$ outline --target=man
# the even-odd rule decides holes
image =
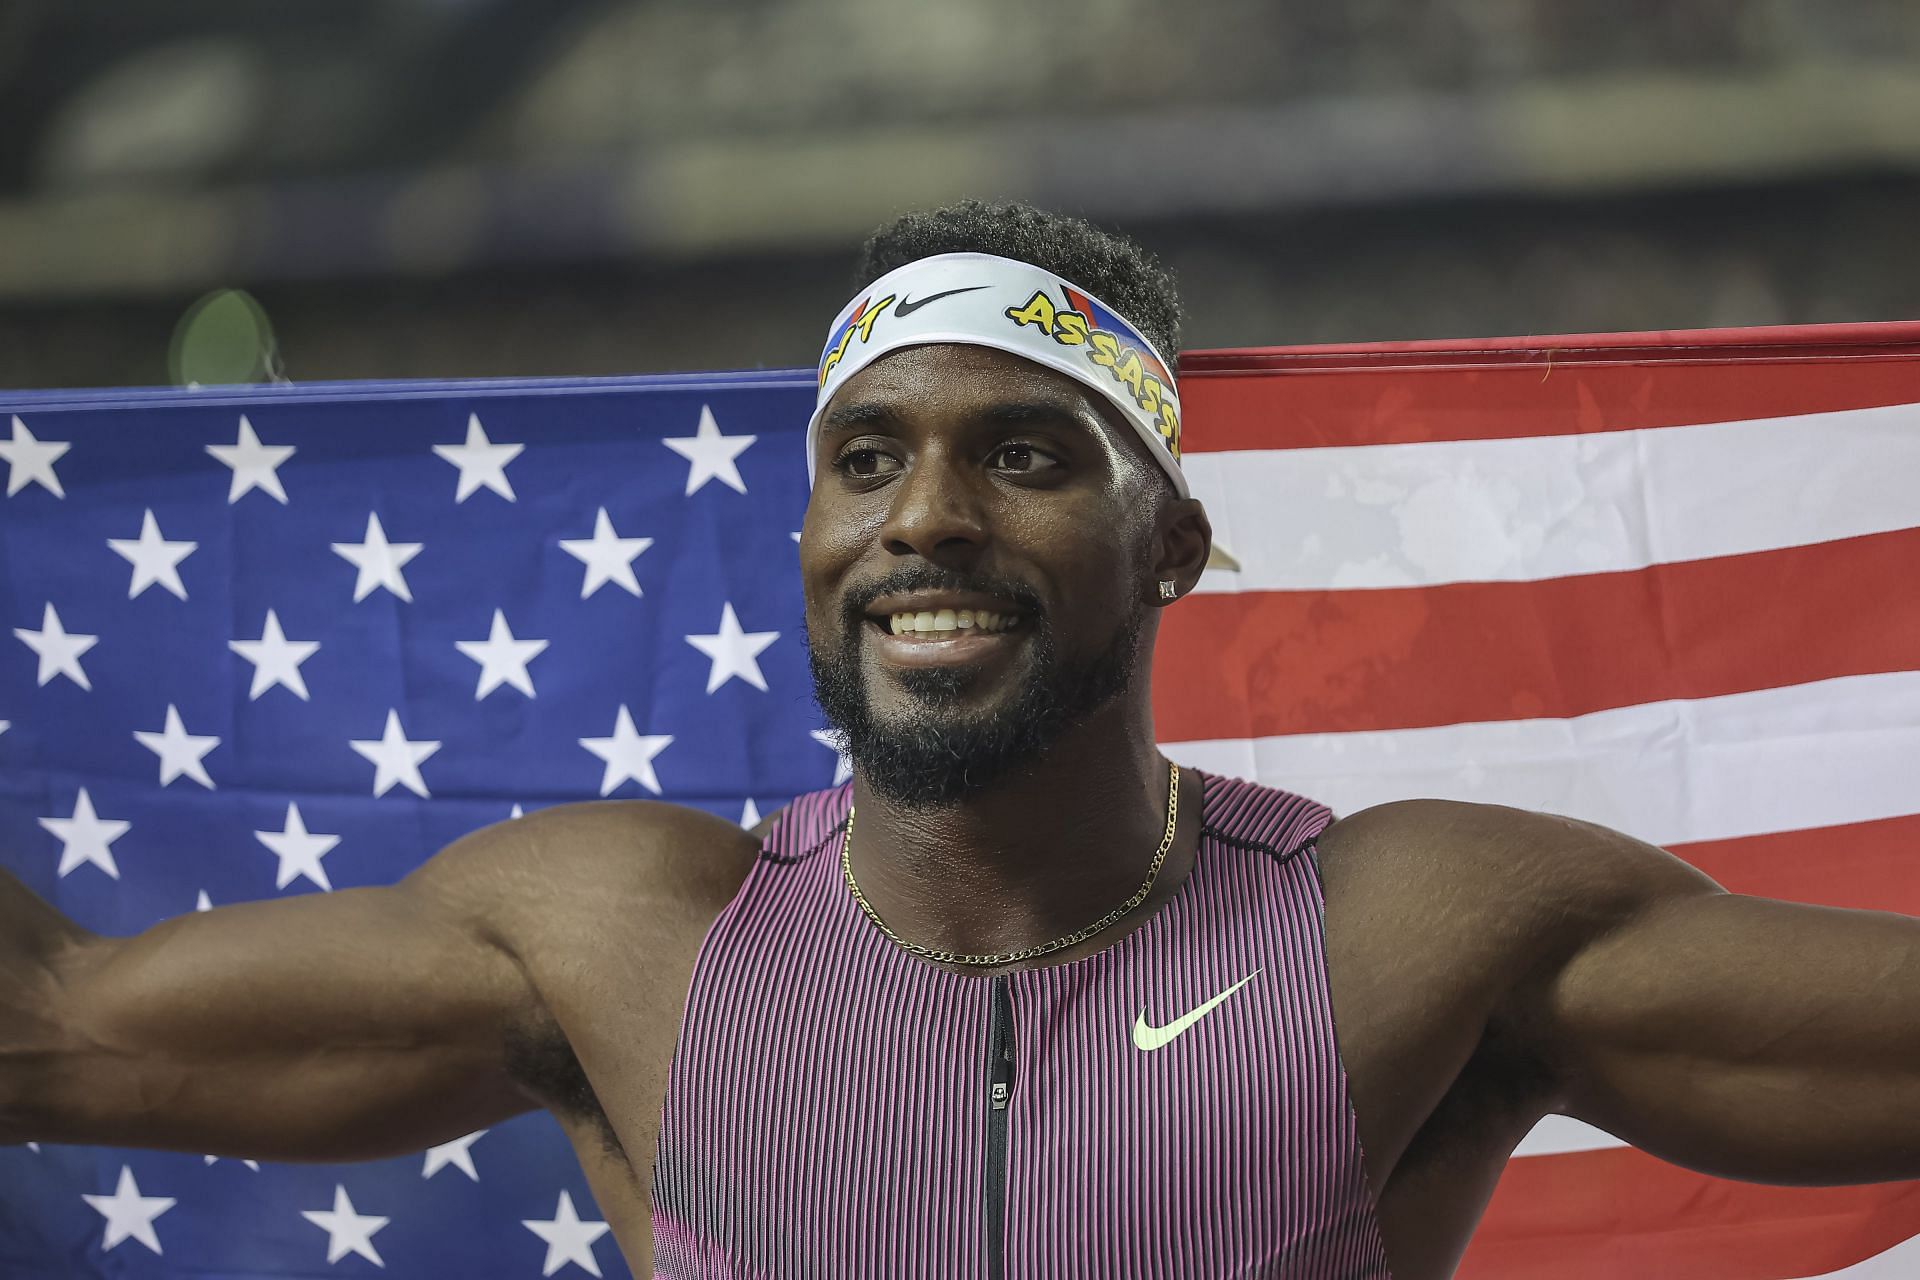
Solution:
[[[1920,922],[1732,896],[1661,851],[1587,823],[1503,808],[1414,799],[1335,819],[1307,797],[1170,765],[1155,748],[1148,683],[1158,613],[1194,587],[1209,556],[1210,526],[1179,472],[1176,305],[1167,278],[1133,245],[1037,210],[966,205],[901,219],[868,242],[858,292],[830,331],[808,448],[813,487],[801,544],[810,654],[820,706],[848,738],[852,783],[801,797],[750,836],[701,813],[648,801],[565,805],[466,836],[395,886],[216,908],[122,940],[84,932],[10,879],[0,884],[0,1139],[130,1144],[285,1160],[366,1159],[414,1151],[543,1105],[562,1123],[635,1271],[670,1276],[1247,1275],[1429,1279],[1450,1274],[1509,1152],[1542,1114],[1565,1111],[1687,1166],[1781,1183],[1867,1181],[1920,1176]]]

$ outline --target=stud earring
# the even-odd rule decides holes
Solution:
[[[1175,582],[1168,580],[1160,580],[1159,585],[1160,599],[1165,600],[1171,600],[1177,597]]]

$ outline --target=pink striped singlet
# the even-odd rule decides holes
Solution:
[[[1386,1280],[1388,1272],[1333,1026],[1327,980],[1320,881],[1308,844],[1333,818],[1325,807],[1292,793],[1203,772],[1203,830],[1191,875],[1140,927],[1091,957],[994,976],[961,975],[929,964],[893,944],[861,912],[843,880],[839,844],[852,784],[798,797],[773,828],[740,890],[711,926],[695,964],[664,1101],[651,1189],[656,1276],[678,1279],[946,1277],[1023,1280],[1099,1277],[1284,1277],[1290,1280]]]

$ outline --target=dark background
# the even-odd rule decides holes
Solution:
[[[238,287],[257,299],[277,336],[279,368],[292,379],[613,373],[812,363],[829,320],[855,286],[850,262],[861,235],[892,213],[964,196],[1028,199],[1128,231],[1167,259],[1184,287],[1188,347],[1914,318],[1920,313],[1920,10],[1911,0],[1356,0],[1100,0],[1066,6],[999,0],[935,6],[880,0],[610,4],[600,0],[184,0],[149,7],[94,0],[0,0],[0,388],[155,384],[252,364],[246,334],[214,326],[169,355],[181,318],[210,291]]]

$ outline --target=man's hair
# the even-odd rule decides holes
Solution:
[[[858,263],[855,291],[888,272],[925,257],[952,252],[978,252],[1009,258],[1045,269],[1094,295],[1136,326],[1171,364],[1178,352],[1180,309],[1174,279],[1151,254],[1129,239],[1103,231],[1083,219],[1049,212],[1021,203],[991,204],[969,200],[939,208],[906,214],[876,230],[865,242]]]

